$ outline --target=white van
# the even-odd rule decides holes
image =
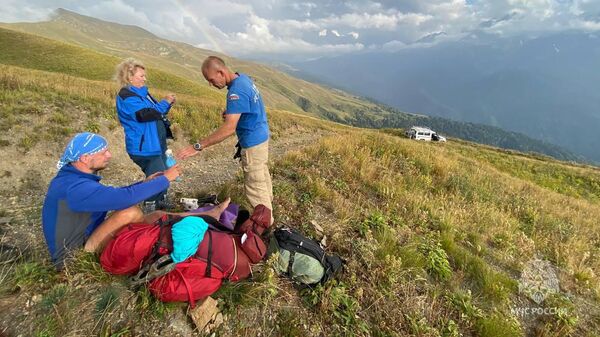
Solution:
[[[432,139],[432,135],[436,133],[435,132],[428,128],[420,127],[418,127],[414,126],[416,127],[411,127],[406,133],[407,137],[417,140],[431,141]]]

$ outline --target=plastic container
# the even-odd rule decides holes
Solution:
[[[166,159],[165,163],[167,167],[168,169],[176,164],[176,160],[171,149],[167,149],[165,152]],[[176,181],[181,181],[180,177],[178,177],[177,176]]]

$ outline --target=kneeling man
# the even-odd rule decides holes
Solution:
[[[88,132],[78,134],[70,141],[57,165],[59,171],[50,183],[43,207],[42,214],[43,232],[53,263],[60,271],[64,266],[64,260],[72,250],[84,247],[85,251],[100,252],[109,239],[121,228],[129,223],[144,222],[146,219],[137,204],[167,189],[171,181],[178,177],[180,173],[177,164],[163,172],[155,173],[142,182],[123,187],[106,186],[100,183],[101,177],[95,173],[107,167],[112,156],[108,149],[107,141],[102,136]],[[108,211],[114,211],[110,216],[106,217]],[[151,214],[147,216],[156,218]]]

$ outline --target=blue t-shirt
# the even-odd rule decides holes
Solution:
[[[226,114],[241,114],[236,129],[236,133],[239,141],[242,148],[248,148],[262,143],[268,140],[269,136],[269,129],[265,110],[262,98],[257,88],[250,78],[244,74],[238,74],[238,77],[232,81],[228,87],[227,99]]]

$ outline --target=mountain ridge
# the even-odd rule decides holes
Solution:
[[[452,42],[443,42],[428,47],[410,48],[395,52],[374,52],[325,58],[301,63],[292,63],[293,67],[311,75],[310,79],[319,78],[324,82],[356,94],[368,96],[403,111],[424,113],[433,116],[494,126],[524,134],[559,146],[595,162],[600,162],[600,155],[594,146],[600,141],[597,131],[600,127],[600,115],[597,108],[600,104],[600,98],[595,91],[595,86],[600,80],[600,76],[596,69],[600,69],[598,39],[588,34],[573,31],[532,38],[502,38],[485,36],[492,43],[483,43],[477,38],[470,38]],[[363,70],[363,74],[340,72],[342,65]],[[386,82],[386,87],[377,87],[378,82]]]

